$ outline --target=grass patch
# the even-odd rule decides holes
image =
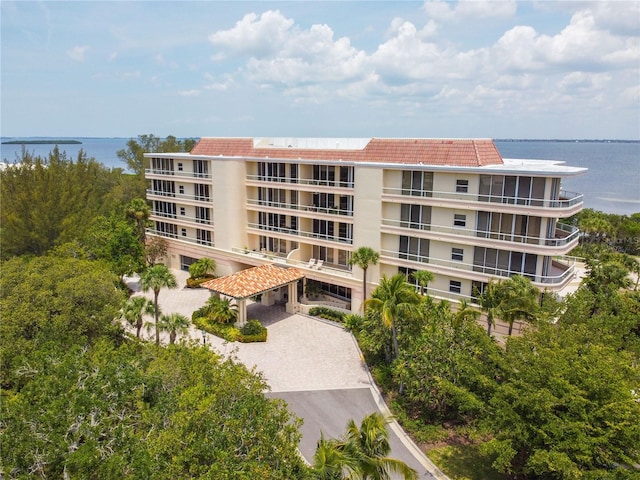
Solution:
[[[427,452],[427,456],[452,480],[505,480],[504,476],[497,472],[492,468],[488,459],[480,453],[479,446],[474,444],[464,444],[460,445],[450,445],[435,448]]]

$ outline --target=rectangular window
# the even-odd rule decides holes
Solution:
[[[185,237],[187,236],[187,232],[185,228],[182,228],[181,230],[181,234],[184,238]]]
[[[452,248],[451,253],[451,259],[454,261],[463,261],[464,250],[461,248]]]
[[[179,194],[183,194],[185,193],[185,189],[184,186],[180,185],[182,186],[179,186]]]
[[[461,282],[459,281],[451,280],[449,283],[449,290],[451,293],[460,294],[461,292]]]
[[[466,227],[466,215],[464,214],[454,214],[454,222],[453,222],[455,227]]]
[[[180,207],[180,215],[183,216],[186,214],[185,207]]]
[[[178,171],[183,171],[183,163],[178,163]]]
[[[469,184],[468,180],[456,180],[456,192],[459,193],[468,193],[468,184]]]

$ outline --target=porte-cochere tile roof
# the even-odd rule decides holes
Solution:
[[[254,147],[253,138],[214,138],[206,137],[201,139],[190,152],[193,155],[254,158],[268,158],[274,160],[287,160],[346,161],[372,163],[403,164],[467,167],[478,167],[486,165],[502,165],[504,162],[492,139],[394,139],[372,138],[363,149],[322,149],[271,147]]]
[[[271,264],[267,264],[261,266],[245,269],[228,276],[217,278],[204,283],[200,286],[226,296],[238,299],[245,299],[270,290],[286,285],[290,283],[304,278],[304,274],[299,269],[292,267],[284,267]]]

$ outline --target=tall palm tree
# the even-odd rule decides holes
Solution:
[[[190,324],[189,319],[185,316],[178,313],[174,313],[167,315],[162,315],[160,319],[159,326],[160,329],[169,333],[169,344],[174,344],[178,333],[186,333]]]
[[[153,290],[154,296],[154,314],[155,322],[156,344],[159,345],[160,341],[158,325],[159,317],[159,311],[158,298],[160,290],[164,287],[172,289],[177,287],[177,283],[175,277],[166,266],[162,264],[158,264],[148,268],[141,274],[141,284],[143,291]]]
[[[140,339],[140,332],[143,325],[143,318],[144,314],[154,314],[154,306],[152,302],[144,297],[137,296],[130,298],[123,303],[121,313],[121,317],[125,319],[128,323],[136,328],[136,337]]]
[[[427,270],[418,270],[411,273],[411,277],[420,285],[420,294],[424,296],[427,284],[435,279],[433,273]]]
[[[501,292],[499,285],[495,280],[491,279],[482,292],[478,297],[478,303],[487,316],[487,334],[491,337],[491,330],[495,325],[495,319],[498,315],[498,310],[501,300],[500,296]]]
[[[396,473],[406,480],[417,479],[417,472],[400,460],[389,457],[391,450],[388,431],[386,427],[387,421],[378,411],[364,417],[359,427],[355,423],[353,419],[349,421],[344,439],[357,453],[359,477],[365,480],[387,480],[392,472]]]
[[[538,298],[539,292],[529,279],[521,275],[515,275],[500,283],[499,287],[502,292],[500,296],[501,300],[498,308],[501,318],[509,324],[508,336],[511,336],[514,322],[518,320],[531,320],[535,319],[539,309]]]
[[[143,246],[145,245],[146,237],[145,229],[149,220],[151,212],[150,207],[144,199],[140,198],[135,198],[128,203],[125,208],[125,215],[129,218],[133,219],[136,223],[139,241]]]
[[[392,335],[392,343],[394,359],[398,357],[397,320],[401,317],[411,318],[419,316],[419,307],[421,300],[420,296],[416,293],[412,285],[407,282],[404,274],[397,274],[389,278],[384,275],[379,284],[373,292],[371,298],[365,301],[365,307],[370,308],[381,315],[382,321],[387,328],[391,329]]]
[[[379,253],[369,247],[363,246],[353,252],[349,261],[349,265],[356,265],[363,270],[363,302],[367,300],[366,287],[367,270],[370,265],[376,265],[379,259]]]
[[[321,432],[321,437],[317,444],[312,466],[312,477],[316,480],[343,480],[345,472],[356,472],[358,465],[358,459],[352,453],[352,449],[346,447],[344,443],[336,439],[326,439]]]

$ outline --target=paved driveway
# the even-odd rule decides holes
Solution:
[[[365,415],[377,411],[388,412],[367,370],[353,336],[339,326],[313,317],[287,314],[281,305],[266,307],[260,304],[249,304],[247,318],[258,318],[268,329],[267,343],[231,344],[215,336],[206,334],[204,338],[209,345],[221,354],[234,356],[248,367],[262,373],[270,388],[267,395],[284,399],[295,414],[304,420],[300,451],[310,463],[322,431],[326,437],[335,437],[344,433],[348,421],[353,418],[358,424]],[[417,470],[421,479],[446,478],[410,440],[395,421],[389,424],[392,451],[391,456],[400,459]],[[209,292],[201,289],[180,288],[173,290],[162,289],[159,295],[159,303],[163,313],[180,313],[190,318],[192,312],[203,305],[209,296]],[[187,337],[203,342],[203,333],[191,327]],[[186,272],[174,271],[180,286],[185,284]],[[154,338],[154,331],[143,334],[150,339]],[[136,294],[153,298],[152,292]],[[128,282],[135,290],[136,280],[132,279]],[[161,340],[166,343],[169,337],[163,333]]]

